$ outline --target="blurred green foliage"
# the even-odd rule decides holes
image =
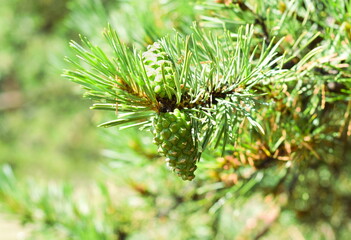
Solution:
[[[148,0],[144,1],[80,0],[59,1],[47,0],[2,0],[0,11],[0,162],[0,209],[15,214],[32,232],[28,239],[295,239],[348,239],[351,233],[351,200],[350,103],[351,1],[301,1],[225,1]],[[96,125],[114,116],[86,110],[91,103],[82,99],[80,88],[61,77],[62,69],[67,67],[63,59],[74,54],[68,48],[69,39],[79,40],[78,34],[82,34],[104,48],[102,33],[108,22],[117,30],[123,42],[142,48],[175,29],[188,34],[192,21],[197,21],[200,26],[217,30],[224,26],[234,33],[245,23],[254,24],[255,40],[284,38],[279,50],[288,57],[283,67],[307,72],[297,80],[286,79],[286,83],[272,83],[256,88],[258,93],[265,93],[265,101],[273,100],[274,104],[260,106],[257,118],[266,131],[265,135],[258,134],[247,125],[243,125],[237,145],[229,147],[224,157],[218,150],[205,152],[196,172],[198,178],[190,183],[183,182],[167,170],[153,143],[151,135],[137,130],[95,129]],[[306,55],[318,46],[322,47],[313,60],[301,63]]]
[[[61,78],[64,56],[68,55],[66,39],[75,32],[65,25],[70,17],[65,1],[46,1],[5,1],[1,8],[1,17],[2,26],[0,36],[1,45],[0,88],[0,133],[1,137],[0,146],[0,163],[10,163],[16,170],[29,174],[40,174],[44,176],[64,176],[68,174],[74,176],[76,167],[89,169],[101,158],[98,153],[99,139],[96,131],[92,130],[92,113],[79,111],[84,106],[88,106],[86,101],[82,100],[76,88]]]

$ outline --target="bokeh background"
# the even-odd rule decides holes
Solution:
[[[194,8],[195,1],[150,0],[142,1],[92,0],[0,0],[0,224],[0,240],[29,239],[243,239],[347,239],[351,233],[350,215],[351,211],[350,150],[344,151],[344,155],[321,165],[305,165],[306,169],[315,169],[291,181],[301,183],[291,196],[279,191],[282,186],[273,189],[285,175],[286,168],[272,167],[269,172],[253,174],[252,167],[243,168],[240,176],[243,181],[238,181],[238,176],[229,172],[236,163],[234,157],[220,158],[220,153],[205,153],[201,169],[197,171],[198,182],[184,183],[166,169],[149,133],[131,129],[123,131],[95,128],[99,124],[116,116],[88,109],[92,102],[82,98],[83,89],[61,76],[64,70],[72,67],[63,59],[75,57],[68,44],[72,40],[79,41],[80,34],[104,48],[103,31],[108,22],[116,29],[123,42],[140,49],[175,29],[187,34],[194,20],[204,20],[209,27],[215,27],[224,15],[216,14],[220,4],[227,5],[231,1],[199,1],[213,3],[208,11],[212,18],[201,16],[197,11],[205,11],[201,4]],[[281,11],[287,1],[273,1]],[[290,39],[285,44],[297,48],[301,45]],[[255,185],[262,180],[263,191],[255,191]],[[239,21],[228,22],[233,25],[246,23],[245,16]],[[315,1],[294,1],[305,6]],[[341,25],[346,32],[343,36],[348,36],[347,24]],[[247,18],[247,22],[255,23],[252,16]],[[339,175],[333,177],[333,169],[337,169]],[[336,35],[331,30],[325,35]],[[333,1],[322,1],[327,4]]]

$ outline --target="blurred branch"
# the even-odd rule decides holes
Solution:
[[[7,91],[9,92],[4,92],[0,93],[0,111],[7,111],[16,109],[22,107],[24,103],[23,94],[19,91]]]

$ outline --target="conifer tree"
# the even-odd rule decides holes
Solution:
[[[108,149],[102,151],[108,163],[102,165],[103,175],[94,189],[98,192],[96,202],[89,202],[90,197],[74,198],[75,187],[68,184],[43,186],[37,183],[21,184],[7,165],[0,172],[0,195],[8,208],[22,216],[23,221],[34,222],[67,238],[80,239],[224,239],[293,239],[297,236],[303,239],[348,239],[350,235],[351,203],[350,181],[351,163],[351,43],[351,2],[343,0],[304,1],[300,0],[247,1],[239,0],[172,0],[160,1],[156,0],[117,2],[71,0],[72,14],[71,22],[83,36],[69,43],[72,53],[67,59],[69,66],[64,72],[64,77],[83,87],[84,95],[92,103],[91,110],[97,110],[109,120],[100,124]]]
[[[351,2],[343,1],[304,2],[299,1],[201,1],[194,3],[196,24],[191,27],[182,27],[165,36],[153,36],[154,43],[147,42],[148,47],[139,49],[125,46],[120,40],[117,33],[109,26],[104,35],[114,52],[110,57],[83,37],[81,45],[74,42],[70,43],[76,53],[88,66],[72,61],[78,68],[65,72],[66,77],[84,86],[87,96],[96,101],[92,108],[119,112],[115,119],[100,125],[106,127],[114,126],[131,127],[135,126],[145,130],[151,129],[160,154],[164,156],[170,167],[185,180],[194,179],[193,170],[202,171],[200,186],[213,181],[224,184],[222,193],[217,192],[218,201],[212,205],[211,212],[221,208],[222,202],[231,201],[239,196],[245,198],[258,191],[275,196],[288,196],[289,200],[284,205],[300,214],[315,214],[322,218],[332,216],[327,205],[337,203],[343,194],[339,195],[331,182],[341,183],[340,179],[343,166],[349,166],[350,126],[350,30],[349,26]],[[336,194],[331,197],[326,195],[321,203],[318,192],[327,194],[328,190]],[[314,204],[322,204],[324,210],[313,208]],[[185,146],[193,151],[183,151],[181,146]],[[333,229],[337,229],[339,225],[330,224]]]

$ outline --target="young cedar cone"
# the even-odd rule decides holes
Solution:
[[[173,63],[169,59],[168,55],[164,51],[159,43],[155,42],[153,45],[149,45],[147,51],[143,53],[142,58],[143,56],[143,61],[146,71],[148,77],[150,81],[150,85],[156,94],[156,97],[165,98],[171,98],[171,96],[167,96],[166,87],[170,92],[176,88],[174,80],[175,74]],[[161,72],[163,68],[163,73]]]
[[[154,143],[158,145],[158,152],[166,156],[166,161],[171,169],[175,172],[184,180],[191,180],[195,177],[194,172],[196,169],[196,160],[197,150],[192,137],[192,126],[189,117],[178,109],[175,109],[174,112],[161,112],[154,118],[153,125]]]

